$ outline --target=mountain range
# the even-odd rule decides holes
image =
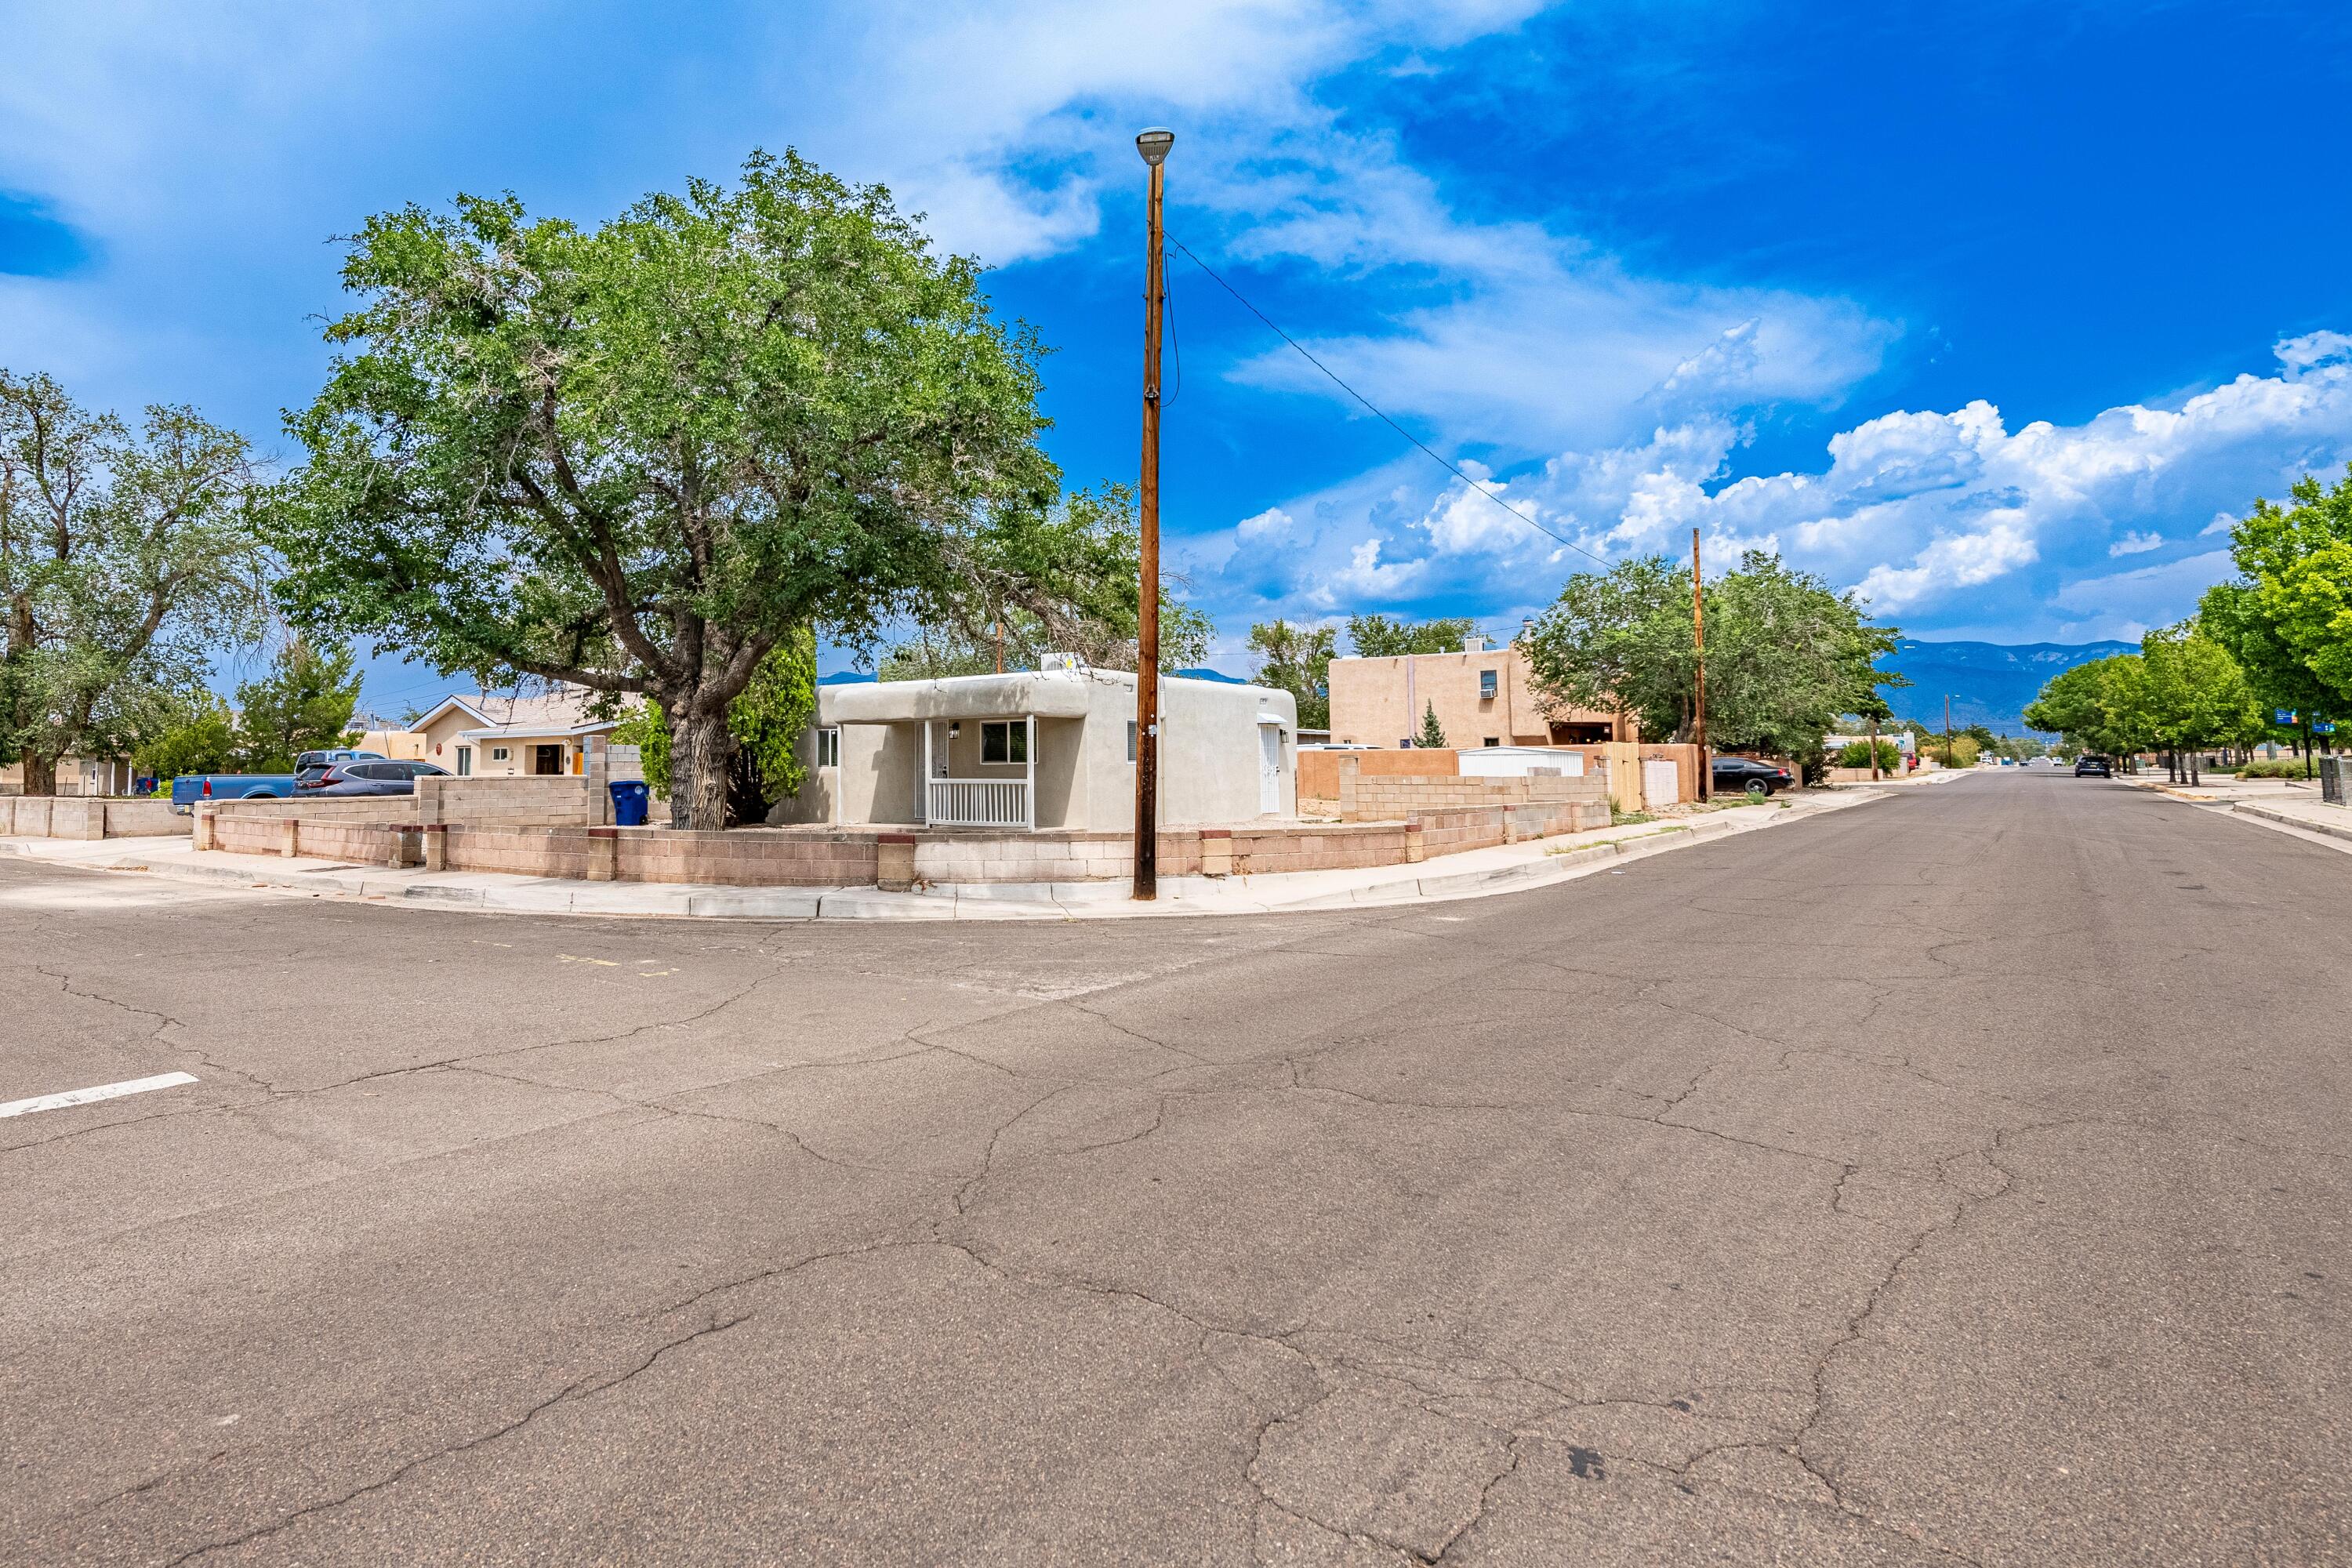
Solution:
[[[1945,700],[1950,698],[1950,723],[1958,729],[1979,722],[1997,733],[2014,735],[2028,733],[2021,712],[2051,678],[2075,666],[2114,655],[2139,651],[2136,643],[2110,640],[2077,645],[2053,644],[2003,645],[1969,641],[1931,642],[1906,638],[1880,662],[1880,668],[1904,674],[1913,684],[1885,693],[1897,719],[1912,720],[1939,730],[1946,721]]]

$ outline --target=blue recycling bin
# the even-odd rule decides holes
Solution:
[[[641,826],[646,823],[649,802],[649,788],[644,781],[614,781],[608,784],[612,803],[614,825],[620,826]]]

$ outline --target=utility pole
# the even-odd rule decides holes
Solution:
[[[1132,899],[1145,901],[1156,900],[1156,837],[1160,452],[1160,342],[1165,293],[1163,224],[1164,162],[1175,138],[1170,130],[1150,127],[1138,134],[1135,145],[1149,169],[1147,231],[1148,247],[1140,478],[1140,564],[1137,684],[1136,800]]]
[[[1706,803],[1711,797],[1711,761],[1706,748],[1703,593],[1701,569],[1699,528],[1693,529],[1694,644],[1696,665],[1694,738],[1698,752],[1697,800]]]
[[[1954,766],[1953,736],[1950,708],[1950,697],[1948,693],[1945,700],[1946,714],[1945,737],[1946,742],[1946,752],[1943,764],[1948,768]]]
[[[1879,722],[1874,715],[1869,721],[1870,731],[1869,744],[1870,748],[1871,776],[1874,783],[1878,782],[1881,776],[1877,747],[1879,743]]]

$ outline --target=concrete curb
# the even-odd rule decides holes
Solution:
[[[2314,821],[2249,803],[2240,802],[2231,806],[2232,811],[2284,826],[2333,837],[2352,840],[2352,825],[2338,825]],[[2352,818],[2352,811],[2347,811],[2347,816]]]
[[[1428,869],[1355,887],[1318,886],[1335,873],[1308,872],[1213,879],[1199,877],[1162,879],[1160,901],[1139,909],[1113,883],[956,884],[895,893],[874,889],[750,888],[502,878],[493,873],[423,874],[342,864],[281,868],[268,865],[235,866],[152,863],[135,851],[91,858],[37,853],[31,841],[0,841],[0,853],[57,864],[226,887],[300,892],[470,911],[672,919],[937,921],[1167,918],[1270,913],[1445,901],[1538,889],[1592,874],[1613,865],[1888,798],[1888,791],[1865,788],[1782,810],[1742,809],[1692,822],[1639,826],[1613,838],[1499,864],[1456,870]]]

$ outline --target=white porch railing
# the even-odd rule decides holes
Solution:
[[[929,780],[927,820],[931,826],[1024,828],[1029,826],[1028,782],[1022,780],[935,779]]]

